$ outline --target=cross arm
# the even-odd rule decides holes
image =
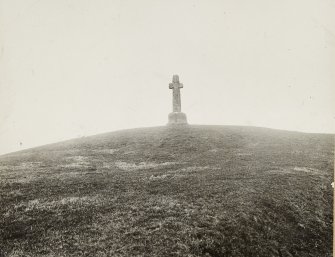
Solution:
[[[169,89],[172,89],[176,87],[177,88],[183,88],[183,84],[181,83],[170,83],[169,85]]]

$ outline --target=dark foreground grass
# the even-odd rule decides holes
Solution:
[[[233,256],[324,257],[331,256],[333,215],[332,210],[333,199],[332,194],[334,143],[332,135],[308,134],[249,127],[207,126],[184,126],[180,127],[164,127],[128,130],[69,141],[6,155],[0,157],[0,256],[203,256]]]

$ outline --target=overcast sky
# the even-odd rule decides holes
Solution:
[[[184,86],[182,90],[182,111],[186,113],[190,124],[240,125],[257,126],[311,132],[335,133],[335,2],[331,0],[215,0],[188,1],[144,0],[0,0],[0,154],[57,141],[127,128],[165,125],[172,108],[172,93],[168,86],[174,74],[178,74]]]

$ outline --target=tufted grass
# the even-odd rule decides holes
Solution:
[[[162,127],[127,130],[68,141],[0,156],[0,256],[203,256],[233,256],[324,257],[331,256],[333,215],[332,211],[333,199],[332,194],[334,143],[333,135],[310,134],[249,127],[217,126],[181,126],[177,127]]]

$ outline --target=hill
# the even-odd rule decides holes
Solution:
[[[331,186],[333,179],[334,135],[312,134],[251,127],[223,126],[167,126],[160,127],[126,130],[77,139],[0,156],[0,242],[2,255],[7,256],[236,256],[321,257],[332,256],[333,190]]]

